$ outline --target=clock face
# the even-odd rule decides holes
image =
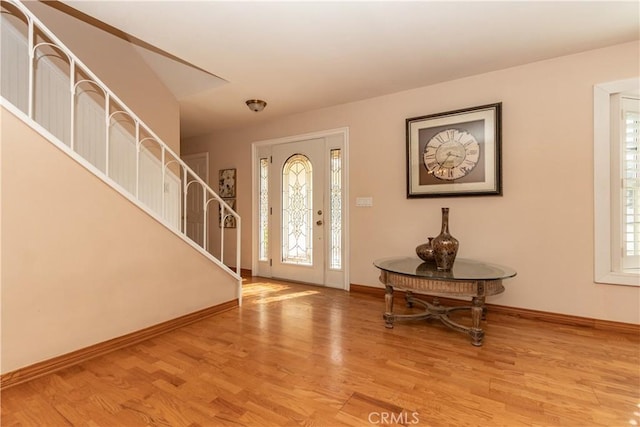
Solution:
[[[459,179],[469,174],[475,167],[479,161],[480,151],[480,146],[474,136],[467,132],[454,129],[448,129],[438,133],[427,142],[423,156],[423,160],[428,172],[438,179],[448,181]]]

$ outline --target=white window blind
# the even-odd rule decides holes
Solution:
[[[622,216],[621,221],[622,269],[635,269],[640,268],[640,158],[639,150],[640,144],[640,99],[623,96],[621,104],[621,156],[621,187]]]

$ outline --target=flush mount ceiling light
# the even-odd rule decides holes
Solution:
[[[252,99],[246,101],[247,106],[253,111],[255,112],[259,112],[263,110],[266,106],[267,104],[265,101],[256,99]]]

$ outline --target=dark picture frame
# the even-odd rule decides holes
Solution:
[[[423,116],[406,119],[407,159],[407,198],[445,197],[502,195],[501,134],[501,121],[502,103],[490,104]]]

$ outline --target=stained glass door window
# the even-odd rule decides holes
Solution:
[[[301,154],[295,154],[286,161],[282,170],[282,263],[305,265],[313,265],[312,246],[313,239],[312,232],[313,208],[312,164],[306,156]]]

